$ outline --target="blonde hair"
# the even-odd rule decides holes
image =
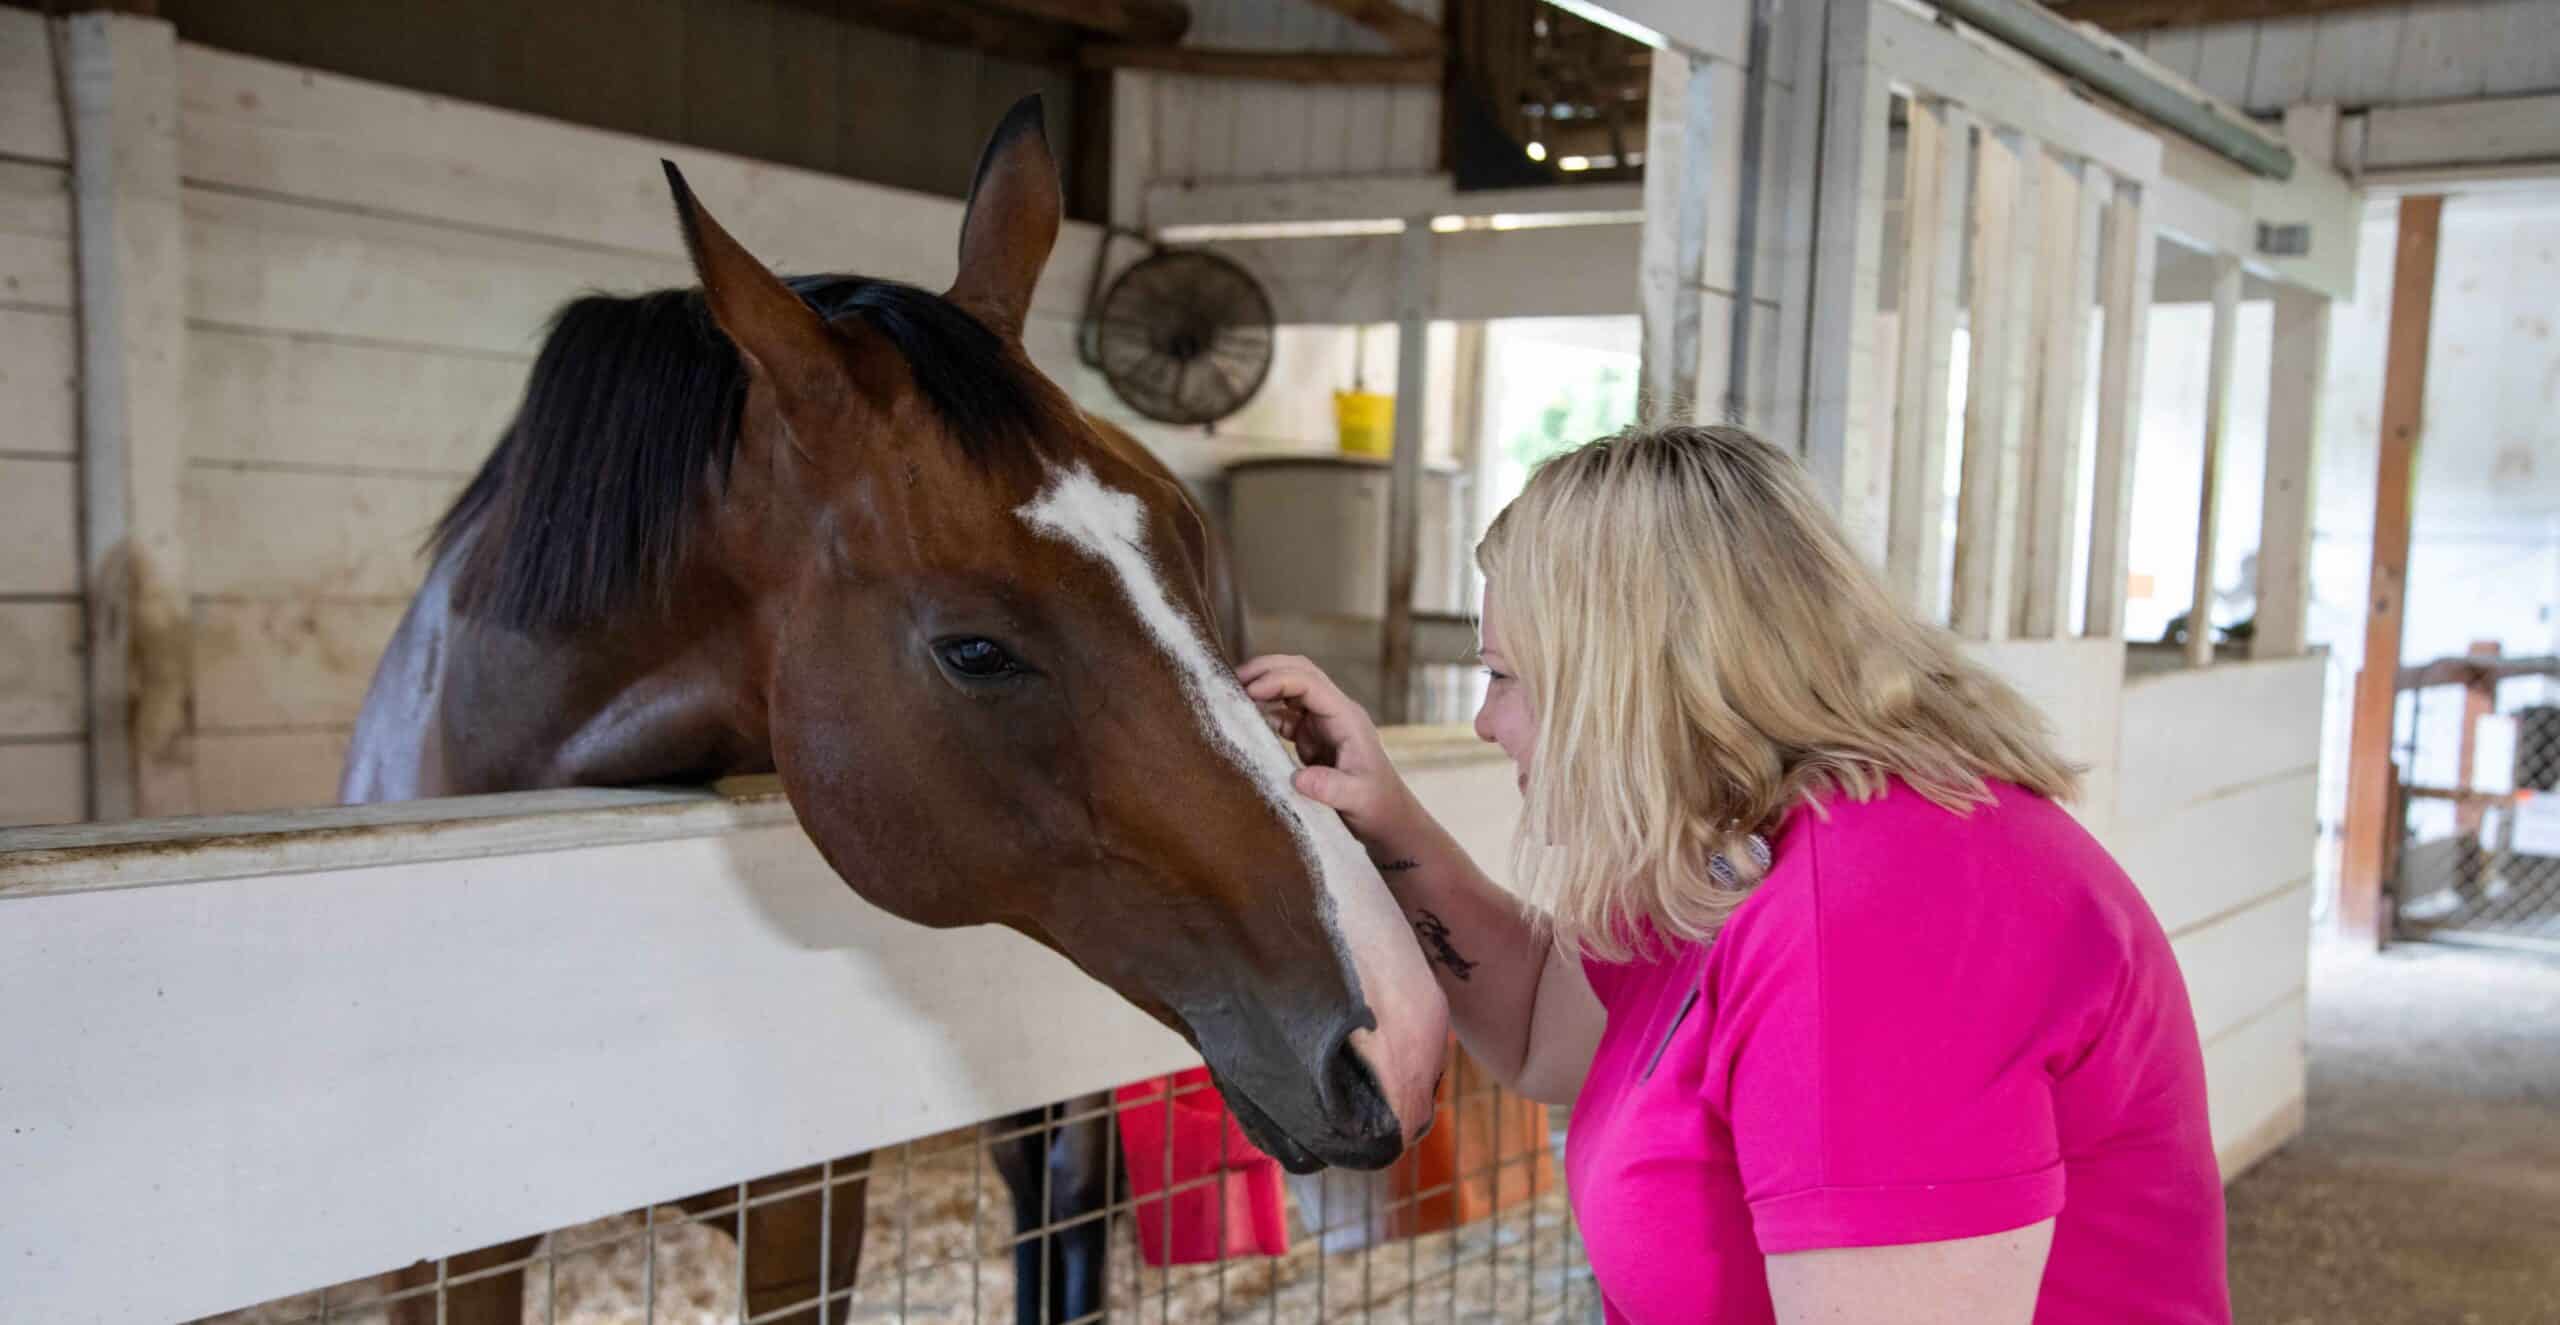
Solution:
[[[1846,543],[1793,459],[1741,428],[1680,426],[1622,432],[1546,460],[1486,533],[1477,557],[1500,607],[1501,647],[1534,712],[1537,736],[1515,866],[1525,897],[1561,941],[1605,960],[1628,960],[1647,928],[1665,942],[1708,940],[1763,874],[1748,839],[1774,829],[1789,808],[1831,792],[1867,800],[1894,778],[1959,814],[1990,799],[1986,780],[2002,780],[2057,800],[2075,793],[2079,770],[2056,755],[2042,717],[2011,688],[1965,657],[1951,635],[1904,612]],[[1710,871],[1721,854],[1734,879],[1720,883]]]

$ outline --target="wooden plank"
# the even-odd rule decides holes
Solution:
[[[86,730],[85,628],[79,601],[0,601],[0,699],[0,738],[78,736]]]
[[[1697,417],[1703,271],[1711,165],[1713,65],[1691,61],[1675,51],[1661,51],[1652,59],[1646,133],[1648,165],[1643,186],[1644,213],[1639,284],[1642,335],[1640,413],[1649,424],[1690,422]]]
[[[2318,759],[2325,665],[2318,657],[2234,662],[2204,670],[2178,669],[2132,675],[2124,687],[2117,823],[2137,826],[2160,820],[2183,805],[2232,789],[2314,769]]]
[[[1436,216],[1545,215],[1592,213],[1641,213],[1644,203],[1642,186],[1622,183],[1570,184],[1533,188],[1459,192],[1446,172],[1427,171],[1370,175],[1321,175],[1279,180],[1230,181],[1166,180],[1144,188],[1145,214],[1151,227],[1397,219],[1414,215]]]
[[[2209,1114],[2214,1142],[2226,1181],[2302,1131],[2307,1073],[2305,1042],[2306,999],[2300,995],[2288,997],[2204,1047]]]
[[[2211,619],[2218,543],[2223,440],[2229,425],[2231,384],[2236,360],[2236,324],[2243,277],[2237,258],[2226,254],[2216,257],[2203,439],[2195,572],[2185,656],[2190,667],[2210,666],[2215,656],[2215,635]]]
[[[1970,298],[1970,348],[1962,468],[1953,563],[1952,627],[1961,637],[1994,641],[2008,637],[2015,565],[2021,443],[2029,404],[2029,342],[2034,312],[2031,273],[2018,271],[2017,254],[2030,247],[2040,216],[2038,163],[2044,149],[2032,140],[2010,133],[1985,131],[1978,143],[1975,170]]]
[[[1966,645],[1966,654],[2005,680],[2045,716],[2062,756],[2085,767],[2081,796],[2067,807],[2101,841],[2111,842],[2117,799],[2115,782],[2124,709],[2122,700],[2125,672],[2122,646],[2107,640],[2014,640]]]
[[[2235,105],[2245,105],[2258,33],[2252,25],[2222,24],[2200,31],[2196,64],[2192,76],[2197,85],[2213,95]]]
[[[2121,638],[2124,630],[2135,463],[2142,415],[2141,384],[2156,244],[2146,219],[2142,185],[2118,178],[2105,214],[2100,299],[2104,330],[2099,373],[2091,543],[2084,633],[2092,637]]]
[[[987,0],[988,7],[1043,21],[1065,24],[1083,30],[1139,42],[1172,42],[1180,39],[1191,26],[1191,11],[1185,0]]]
[[[192,806],[187,606],[189,549],[182,523],[184,320],[188,272],[179,182],[174,29],[163,20],[83,13],[66,23],[80,304],[81,564],[87,611],[90,807],[99,818],[182,813]]]
[[[1894,476],[1886,568],[1890,586],[1907,610],[1930,620],[1938,616],[1938,592],[1946,571],[1947,548],[1942,509],[1954,330],[1957,323],[1973,122],[1960,103],[1926,97],[1910,101],[1906,145],[1905,252],[1897,331],[1900,339],[1893,448]]]
[[[377,662],[407,608],[403,599],[354,600],[305,598],[287,601],[200,600],[194,609],[197,723],[203,732],[280,727],[347,726],[354,723]]]
[[[55,739],[25,742],[0,742],[0,827],[77,822],[85,817],[86,747],[85,739]]]
[[[2545,162],[2560,158],[2560,94],[2473,100],[2444,105],[2375,107],[2366,113],[2362,165],[2365,171],[2409,170],[2513,162]]]
[[[2189,27],[2211,24],[2243,25],[2254,20],[2283,18],[2292,15],[2336,13],[2362,8],[2404,5],[2408,0],[2060,0],[2051,7],[2062,17],[2118,32],[2137,33],[2155,29]]]
[[[67,458],[0,457],[0,595],[78,595],[81,584],[78,522],[78,475],[76,463]]]
[[[70,456],[77,450],[77,328],[68,313],[0,308],[0,452],[19,455]]]
[[[1389,90],[1388,153],[1387,168],[1394,171],[1438,171],[1447,166],[1441,158],[1440,113],[1440,92],[1435,79],[1432,85],[1394,87]],[[1308,101],[1328,94],[1320,89],[1300,89],[1289,114],[1292,128],[1302,121],[1298,111]]]
[[[2094,282],[2093,252],[2098,216],[2096,201],[2109,183],[2101,171],[2088,178],[2049,153],[2042,159],[2042,212],[2031,354],[2034,374],[2034,431],[2022,452],[2026,533],[2019,564],[2017,633],[2027,638],[2058,638],[2067,633],[2077,535],[2076,518],[2085,446],[2083,383]]]
[[[1428,316],[1437,322],[1559,316],[1625,316],[1638,311],[1638,225],[1603,225],[1468,231],[1434,235],[1435,272]],[[1242,264],[1265,284],[1281,324],[1377,324],[1394,320],[1394,235],[1372,235],[1340,238],[1221,241],[1212,247]]]
[[[1160,94],[1157,76],[1140,71],[1124,70],[1109,73],[1111,96],[1110,223],[1124,228],[1143,229],[1154,226],[1149,214],[1148,183],[1158,172],[1156,113]]]
[[[2387,342],[2364,647],[2354,690],[2338,914],[2342,932],[2379,947],[2392,922],[2383,905],[2384,860],[2389,843],[2400,835],[2393,814],[2391,745],[2405,601],[2414,472],[2423,429],[2425,388],[2443,197],[2435,194],[2401,199]]]
[[[680,277],[647,276],[653,286],[689,280],[680,236],[672,225],[660,158],[674,159],[727,228],[778,270],[853,271],[941,288],[951,277],[962,202],[407,91],[189,45],[180,46],[181,158],[190,184],[612,249],[665,260]],[[1067,224],[1035,297],[1035,309],[1070,317],[1080,309],[1098,231],[1088,224]]]
[[[1088,69],[1139,68],[1218,79],[1255,79],[1326,85],[1430,85],[1441,79],[1442,61],[1438,55],[1383,54],[1331,51],[1265,51],[1091,43],[1079,48],[1080,63]]]
[[[1803,452],[1806,469],[1838,519],[1849,544],[1871,567],[1884,564],[1890,521],[1888,498],[1892,472],[1888,419],[1880,416],[1882,376],[1878,318],[1890,90],[1889,69],[1876,34],[1895,11],[1887,0],[1832,0],[1824,45],[1825,94],[1820,155],[1822,205],[1815,222]]]
[[[348,728],[245,732],[204,732],[196,735],[196,800],[202,813],[217,814],[309,808],[336,804],[338,784],[351,734]]]
[[[589,290],[629,293],[690,283],[690,268],[684,261],[472,232],[432,223],[339,212],[289,202],[190,190],[185,198],[189,318],[215,326],[512,355],[530,355],[558,305]]]
[[[2550,88],[2560,84],[2560,6],[2532,3],[2513,3],[2500,6],[2501,18],[2494,37],[2479,54],[2485,93],[2495,96]]]
[[[185,396],[190,454],[195,460],[470,475],[489,453],[520,402],[529,362],[521,357],[439,351],[198,326],[190,333]]]
[[[2307,985],[2311,923],[2311,881],[2307,872],[2277,892],[2177,938],[2174,944],[2200,1036],[2208,1042],[2289,995],[2298,994]]]
[[[1773,258],[1760,285],[1777,306],[1777,341],[1761,403],[1751,420],[1773,443],[1802,455],[1806,448],[1806,416],[1814,356],[1810,335],[1817,234],[1820,132],[1822,117],[1824,40],[1829,0],[1809,0],[1781,7],[1773,30],[1773,46],[1787,47],[1792,57],[1773,72],[1773,88],[1783,87],[1779,112],[1766,117],[1771,136],[1764,162],[1777,173],[1763,193],[1771,200],[1774,222],[1761,230]]]
[[[311,596],[397,597],[411,593],[423,577],[422,541],[462,486],[460,478],[241,470],[200,466],[191,468],[187,481],[187,528],[198,595],[287,599]]]
[[[1385,617],[1381,634],[1379,715],[1386,725],[1406,722],[1413,671],[1414,590],[1418,564],[1424,408],[1428,382],[1428,300],[1435,246],[1427,217],[1409,218],[1398,242],[1396,402],[1387,527],[1387,575]]]
[[[2288,286],[2277,286],[2274,297],[2266,430],[2267,446],[2257,573],[2255,625],[2250,643],[2251,656],[2269,658],[2299,655],[2308,651],[2308,612],[2322,387],[2327,370],[2331,304],[2327,298]]]
[[[2139,42],[2142,49],[2161,66],[2190,82],[2196,82],[2201,51],[2202,33],[2193,27],[2149,31]]]
[[[2319,850],[2316,771],[2304,768],[2185,804],[2140,822],[2115,821],[2106,839],[2110,850],[2139,887],[2165,930],[2175,937],[2207,926],[2211,921],[2312,875]]]
[[[70,157],[61,114],[61,102],[43,16],[26,8],[0,8],[0,155],[24,160],[63,163]]]
[[[0,305],[20,309],[67,310],[72,306],[73,265],[70,178],[66,169],[53,165],[0,161]]]

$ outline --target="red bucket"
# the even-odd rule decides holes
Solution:
[[[1117,1122],[1132,1191],[1140,1254],[1148,1265],[1199,1264],[1247,1256],[1280,1256],[1289,1250],[1281,1167],[1248,1141],[1225,1107],[1204,1067],[1119,1088]]]

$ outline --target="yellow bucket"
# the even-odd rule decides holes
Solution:
[[[1340,450],[1345,453],[1380,458],[1389,458],[1393,450],[1395,401],[1393,395],[1356,391],[1336,391],[1334,399]]]

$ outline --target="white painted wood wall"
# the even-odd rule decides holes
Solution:
[[[0,10],[0,825],[82,818],[85,810],[87,704],[79,513],[77,358],[68,149],[41,19],[21,10]]]
[[[204,812],[332,802],[345,741],[373,663],[424,569],[419,544],[510,418],[546,320],[559,303],[590,290],[631,292],[691,282],[657,162],[675,158],[713,211],[777,270],[844,270],[941,286],[951,275],[960,203],[456,102],[178,43],[176,57],[186,259],[183,530],[192,565],[194,804]],[[83,709],[70,222],[52,68],[41,18],[22,10],[0,16],[0,382],[0,802],[0,823],[82,818]],[[1071,347],[1097,232],[1070,224],[1052,261],[1027,337],[1036,361],[1082,399],[1099,394]]]

